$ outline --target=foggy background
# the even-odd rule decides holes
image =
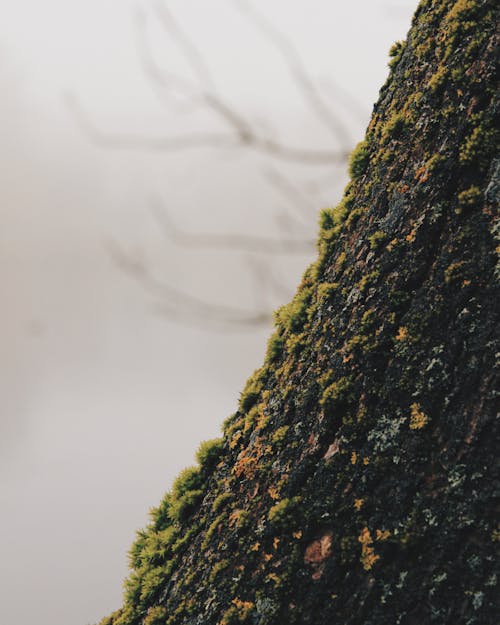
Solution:
[[[127,573],[126,553],[136,530],[147,523],[147,510],[158,502],[179,470],[190,463],[200,440],[218,436],[221,422],[234,411],[245,380],[262,361],[271,324],[226,324],[229,306],[251,314],[269,311],[288,298],[314,253],[276,254],[181,245],[168,236],[151,207],[160,205],[183,231],[198,235],[245,235],[302,240],[315,237],[318,209],[336,204],[346,180],[346,167],[285,162],[244,148],[219,150],[209,146],[170,152],[98,146],[68,103],[77,101],[89,120],[103,131],[143,137],[176,136],[191,132],[228,130],[203,107],[192,111],[186,98],[161,93],[144,71],[137,39],[140,28],[147,27],[148,45],[159,66],[197,83],[192,68],[158,18],[158,3],[135,0],[0,0],[0,282],[1,296],[0,405],[0,624],[83,625],[96,622],[120,605],[122,582]],[[362,138],[372,105],[387,74],[388,47],[396,40],[404,38],[416,1],[255,0],[253,6],[293,42],[316,85],[348,130],[350,148]],[[312,112],[277,47],[229,0],[169,0],[167,6],[205,59],[219,94],[263,132],[296,146],[335,150],[335,141]],[[301,189],[303,208],[267,178],[276,171]],[[145,274],[203,302],[200,307],[148,286]]]

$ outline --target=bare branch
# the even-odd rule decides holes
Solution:
[[[347,152],[333,151],[294,147],[268,139],[258,137],[246,128],[238,128],[239,135],[231,136],[224,133],[204,133],[200,132],[175,136],[144,136],[137,134],[105,131],[98,127],[84,111],[76,97],[72,94],[67,94],[65,98],[68,109],[83,132],[97,145],[117,149],[132,149],[153,152],[183,151],[189,149],[209,148],[224,149],[232,149],[244,147],[287,161],[312,165],[332,163],[344,163],[347,157]],[[225,117],[227,121],[233,113],[229,112]],[[223,107],[217,107],[221,112]]]
[[[296,207],[300,212],[299,216],[302,224],[305,213],[310,217],[310,207],[317,203],[307,193],[307,192],[291,181],[290,178],[273,166],[269,166],[263,169],[263,174],[268,183],[287,201],[287,205]]]
[[[299,90],[314,112],[317,117],[331,132],[337,138],[339,145],[346,149],[351,146],[352,140],[344,125],[337,117],[323,99],[322,95],[314,83],[297,50],[290,40],[246,0],[233,0],[234,4],[241,13],[251,20],[272,45],[280,52]]]
[[[205,105],[195,85],[191,85],[183,78],[171,73],[167,73],[164,68],[160,68],[153,57],[147,31],[147,17],[143,10],[137,10],[134,22],[136,34],[136,41],[138,56],[142,69],[154,93],[160,100],[162,104],[166,105],[177,113],[191,113]],[[180,96],[183,102],[177,101]]]
[[[329,150],[297,147],[285,144],[271,136],[260,133],[257,128],[236,111],[215,92],[211,75],[198,50],[181,29],[163,2],[156,5],[161,8],[162,23],[171,35],[196,75],[201,85],[192,84],[184,78],[160,68],[153,58],[147,38],[145,18],[142,13],[137,16],[139,55],[144,72],[154,85],[163,90],[162,99],[167,95],[176,94],[186,98],[189,104],[203,106],[214,114],[230,132],[200,132],[184,134],[177,136],[155,136],[149,137],[138,134],[105,131],[98,127],[83,109],[75,96],[67,96],[67,105],[77,123],[90,139],[98,145],[119,149],[136,149],[156,152],[175,151],[197,148],[233,149],[244,147],[282,160],[307,164],[336,164],[345,162],[349,149]],[[295,72],[308,92],[315,88],[300,64]],[[296,67],[297,63],[292,55],[292,66]]]
[[[195,133],[176,136],[159,137],[155,136],[148,137],[130,133],[117,133],[105,131],[96,126],[83,109],[74,93],[65,95],[66,105],[80,128],[91,141],[97,145],[117,149],[135,149],[153,152],[179,151],[196,148],[210,148],[229,149],[238,147],[241,143],[238,139],[222,133]]]
[[[195,323],[198,327],[200,323],[210,326],[229,326],[235,329],[245,328],[249,326],[268,325],[272,318],[270,311],[251,311],[231,306],[211,303],[183,291],[154,277],[146,262],[142,259],[127,252],[115,240],[107,241],[107,246],[112,258],[118,267],[134,279],[144,288],[153,295],[159,298],[158,308],[165,314],[171,318],[184,323]]]
[[[160,22],[173,39],[178,45],[184,56],[202,84],[205,85],[206,90],[215,91],[215,83],[212,74],[199,50],[190,40],[181,28],[166,4],[163,0],[157,0],[153,3]]]
[[[345,111],[352,115],[357,121],[367,124],[370,116],[370,111],[366,106],[350,93],[334,81],[331,76],[323,76],[317,81],[323,90],[331,92],[335,99],[337,104],[339,104],[343,107]]]
[[[285,255],[296,254],[310,254],[314,247],[314,239],[275,238],[260,236],[245,235],[237,233],[233,234],[209,234],[187,233],[180,229],[172,219],[163,203],[156,201],[151,206],[152,211],[166,236],[176,244],[197,249],[228,250],[252,252],[260,254]]]
[[[195,149],[216,149],[222,156],[236,150],[252,150],[263,156],[304,166],[311,165],[328,168],[331,181],[331,165],[345,164],[351,145],[349,133],[331,109],[308,72],[294,45],[246,0],[235,0],[238,10],[252,22],[282,57],[298,90],[318,120],[332,133],[338,144],[337,149],[317,149],[283,143],[267,119],[264,125],[243,114],[232,105],[225,94],[218,93],[213,75],[199,48],[183,29],[164,0],[151,0],[154,15],[187,65],[187,76],[180,75],[159,63],[155,56],[149,30],[148,14],[138,12],[135,20],[139,60],[145,76],[163,103],[185,113],[200,111],[210,114],[219,124],[214,132],[200,131],[148,136],[137,133],[107,131],[98,126],[73,95],[66,96],[67,106],[81,129],[97,145],[118,149],[144,150],[148,152],[176,152]],[[201,250],[246,252],[250,255],[247,260],[256,293],[256,306],[247,308],[207,301],[158,278],[144,257],[127,251],[114,241],[108,245],[112,257],[117,266],[136,281],[153,296],[160,313],[177,323],[220,330],[241,330],[268,325],[272,318],[268,308],[277,298],[281,301],[290,297],[291,290],[277,267],[271,267],[262,257],[270,255],[312,254],[316,240],[304,238],[306,207],[316,205],[306,185],[298,184],[277,168],[265,166],[264,176],[268,182],[286,202],[286,209],[280,217],[281,229],[276,237],[242,234],[210,234],[186,232],[177,225],[161,201],[154,201],[151,209],[165,236],[176,245]],[[289,228],[287,234],[282,224]]]
[[[247,259],[256,285],[260,285],[260,292],[266,294],[270,293],[281,302],[289,300],[293,294],[293,286],[287,284],[281,275],[279,279],[276,275],[277,267],[272,268],[260,258],[252,257]],[[276,305],[276,299],[275,299],[271,306],[273,309]]]

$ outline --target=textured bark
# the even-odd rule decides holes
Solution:
[[[264,366],[251,377],[242,395],[238,412],[224,423],[224,436],[199,450],[200,466],[181,475],[131,549],[132,573],[127,583],[123,608],[101,622],[107,625],[229,625],[233,623],[339,625],[496,624],[499,612],[498,438],[499,268],[499,217],[500,161],[495,159],[498,134],[495,63],[497,17],[494,0],[425,0],[419,6],[406,42],[392,48],[391,73],[381,91],[365,138],[351,158],[352,179],[338,208],[322,212],[318,260],[307,270],[294,300],[278,311]]]

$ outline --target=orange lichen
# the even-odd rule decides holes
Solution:
[[[248,447],[239,453],[237,461],[232,470],[234,474],[238,477],[244,476],[247,479],[253,479],[257,471],[259,458],[263,455],[264,451],[262,447],[262,437],[258,437],[253,446],[254,447]]]
[[[429,172],[426,166],[424,165],[417,169],[415,173],[414,178],[418,183],[423,183],[427,181],[429,177]]]
[[[242,436],[242,432],[240,431],[241,430],[237,431],[231,439],[229,445],[231,449],[233,449],[237,446],[238,442]]]
[[[418,228],[418,224],[413,226],[411,231],[409,233],[405,238],[407,242],[412,243],[415,241],[416,235]]]
[[[388,539],[392,533],[388,530],[384,530],[376,529],[376,540],[380,541],[384,541]]]
[[[268,493],[270,497],[274,500],[280,499],[279,498],[279,493],[277,488],[273,486],[272,486],[268,488]]]
[[[403,326],[401,326],[398,330],[398,332],[395,337],[397,341],[403,341],[407,339],[408,335],[408,331],[407,327]]]
[[[409,426],[411,430],[418,430],[423,428],[427,423],[429,419],[427,415],[423,411],[419,403],[414,403],[410,406],[411,410],[410,422]]]
[[[366,571],[370,570],[374,564],[381,557],[375,553],[373,547],[370,546],[373,542],[369,529],[365,526],[359,535],[358,540],[362,546],[360,561]]]

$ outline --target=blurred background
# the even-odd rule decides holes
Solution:
[[[405,36],[416,2],[408,0],[353,0],[341,3],[324,0],[164,0],[16,0],[0,0],[0,287],[1,291],[0,410],[0,624],[79,625],[94,623],[120,605],[122,582],[127,573],[126,553],[136,530],[147,523],[147,509],[158,503],[179,470],[192,462],[199,441],[219,435],[221,421],[234,411],[245,380],[261,362],[272,323],[271,309],[288,300],[313,255],[318,209],[337,204],[346,180],[346,154],[362,138],[373,104],[386,77],[389,45]]]

